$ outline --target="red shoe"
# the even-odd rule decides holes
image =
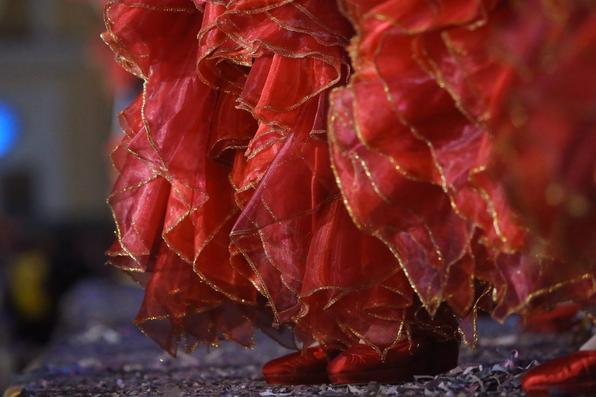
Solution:
[[[354,345],[334,359],[327,367],[329,378],[333,384],[366,383],[373,381],[384,383],[397,383],[412,380],[414,375],[435,375],[449,370],[455,367],[457,363],[459,348],[459,341],[438,342],[424,339],[410,341],[404,341],[389,351],[383,362],[378,353],[367,345],[362,344]]]
[[[328,357],[326,351],[319,347],[315,347],[299,352],[289,354],[270,361],[264,365],[262,372],[267,383],[272,384],[316,384],[329,383],[327,372]]]
[[[578,352],[549,361],[530,370],[525,374],[522,380],[522,386],[524,391],[530,395],[592,395],[596,394],[596,351],[578,351]]]

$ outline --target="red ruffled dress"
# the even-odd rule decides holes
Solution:
[[[587,279],[595,277],[596,239],[596,111],[596,80],[593,76],[596,65],[596,6],[589,2],[543,2],[533,1],[517,5],[517,12],[495,33],[499,39],[494,45],[494,50],[510,68],[507,86],[500,109],[491,122],[496,139],[495,149],[493,154],[496,172],[507,191],[509,200],[531,232],[528,241],[529,250],[544,253],[558,260],[558,268],[548,267],[554,280],[560,274],[584,274]],[[591,395],[596,392],[596,351],[580,351],[543,364],[527,372],[522,381],[523,388],[529,394]],[[546,308],[559,300],[584,297],[584,308],[593,311],[596,307],[595,287],[577,285],[578,291],[567,292],[567,287],[559,283],[550,286],[543,297],[538,299]],[[561,307],[553,312],[565,316],[565,310],[574,310],[573,304]],[[562,288],[563,294],[547,295],[558,288]],[[534,318],[542,316],[539,311]]]
[[[423,333],[439,339],[475,338],[474,319],[478,308],[490,310],[497,319],[563,300],[588,301],[595,293],[595,260],[569,260],[547,241],[539,246],[525,219],[512,209],[504,187],[527,168],[518,167],[536,158],[502,156],[498,167],[493,167],[496,141],[516,139],[518,126],[502,109],[526,82],[520,66],[505,56],[516,52],[486,51],[496,38],[524,35],[527,42],[515,44],[517,50],[557,31],[544,23],[548,12],[523,13],[513,2],[492,0],[425,1],[415,0],[237,0],[233,1],[185,0],[115,0],[108,2],[105,15],[107,30],[103,37],[126,69],[145,80],[143,94],[120,115],[125,136],[112,157],[120,175],[109,200],[117,226],[117,240],[108,253],[111,263],[128,272],[145,287],[145,299],[136,321],[141,329],[174,355],[179,343],[190,350],[197,342],[214,343],[223,338],[251,346],[254,326],[270,331],[287,325],[304,348],[317,343],[327,350],[344,350],[362,344],[384,356],[403,341]],[[593,145],[584,149],[586,160],[571,167],[581,173],[594,164]],[[593,231],[594,211],[588,204],[589,211],[581,214],[582,230]],[[523,185],[524,198],[532,198],[542,185]],[[570,240],[594,250],[593,236]],[[552,145],[554,168],[560,166],[555,156],[568,157]],[[545,184],[549,173],[543,168],[536,184]],[[562,130],[553,125],[549,137],[556,141]],[[524,18],[536,21],[538,32],[523,24]],[[569,138],[569,150],[585,145]],[[539,150],[523,141],[519,150]],[[570,33],[572,39],[580,35],[579,28]],[[584,178],[572,186],[587,186]]]

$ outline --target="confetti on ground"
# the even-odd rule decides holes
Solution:
[[[520,375],[529,368],[548,358],[572,351],[580,343],[575,334],[551,335],[519,334],[514,320],[501,326],[488,319],[479,319],[481,339],[476,351],[462,347],[459,366],[447,373],[435,377],[421,376],[414,382],[396,385],[384,385],[372,383],[366,385],[270,386],[263,381],[260,371],[261,365],[270,359],[289,352],[262,336],[257,337],[258,347],[254,350],[246,350],[231,344],[225,344],[219,349],[201,349],[191,355],[183,353],[175,359],[164,353],[130,324],[141,297],[138,289],[97,282],[91,282],[80,286],[65,303],[65,320],[54,341],[42,357],[13,382],[13,386],[9,389],[10,397],[97,396],[154,396],[175,397],[198,396],[258,396],[267,397],[300,396],[438,396],[456,397],[465,396],[522,396],[520,389]]]

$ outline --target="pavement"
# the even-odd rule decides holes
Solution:
[[[103,396],[159,396],[170,397],[203,396],[403,396],[522,396],[520,389],[520,375],[527,369],[555,356],[573,351],[581,342],[573,332],[555,335],[521,334],[515,318],[502,325],[487,318],[479,318],[480,342],[475,352],[462,345],[458,367],[448,373],[435,377],[419,377],[413,382],[396,385],[386,385],[374,383],[361,385],[273,386],[265,383],[260,372],[262,364],[289,351],[262,335],[257,335],[257,347],[250,351],[231,343],[222,344],[219,348],[201,348],[191,354],[180,354],[176,359],[161,350],[130,323],[142,298],[142,291],[133,286],[98,280],[89,280],[80,284],[64,301],[62,323],[45,352],[12,381],[12,385],[4,393],[4,397]]]

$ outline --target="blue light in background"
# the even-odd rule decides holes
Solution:
[[[20,133],[20,125],[18,116],[15,109],[0,100],[0,158],[4,157],[14,149]]]

